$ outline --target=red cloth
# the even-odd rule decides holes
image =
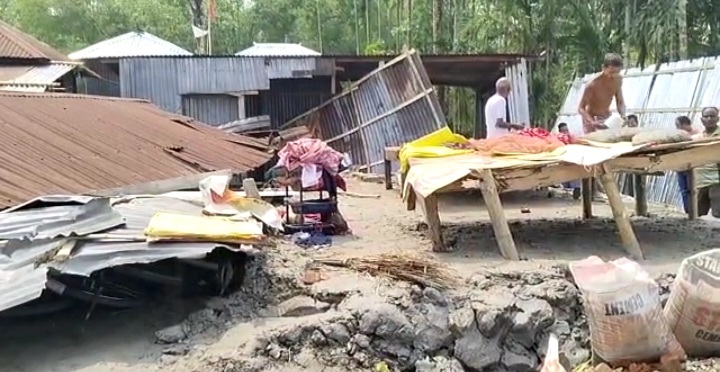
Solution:
[[[572,140],[570,135],[561,133],[553,134],[542,128],[525,128],[517,132],[517,134],[530,137],[543,138],[553,138],[553,137],[557,139],[565,144],[570,144]]]

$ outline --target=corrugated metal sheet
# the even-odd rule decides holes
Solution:
[[[267,60],[269,64],[268,69],[268,79],[281,79],[294,78],[311,77],[316,69],[316,58],[271,58]]]
[[[312,79],[271,79],[270,91],[264,91],[260,93],[262,114],[271,116],[271,128],[276,129],[292,119],[320,105],[324,102],[332,97],[331,90],[332,80],[328,77],[319,76]],[[252,99],[246,98],[246,109],[254,109]]]
[[[140,98],[149,100],[167,111],[179,114],[183,112],[182,95],[233,94],[240,94],[244,91],[260,92],[260,96],[247,96],[245,104],[246,109],[245,116],[270,115],[274,128],[319,104],[330,97],[330,78],[325,76],[311,79],[296,79],[314,70],[317,75],[315,59],[308,58],[221,57],[217,58],[201,57],[179,58],[137,58],[120,60],[121,92],[122,97]],[[212,111],[189,115],[199,120],[220,124],[239,118],[239,116],[221,123],[217,121],[220,117],[230,115],[226,109],[219,113],[219,109],[207,106]],[[331,71],[332,63],[322,63],[323,74],[328,75],[327,70]]]
[[[244,173],[265,164],[271,158],[264,150],[265,144],[256,139],[237,135],[229,135],[205,125],[189,122],[187,118],[169,114],[146,102],[135,100],[66,94],[36,94],[0,93],[0,122],[3,132],[0,141],[0,207],[7,207],[40,195],[83,192],[128,186],[146,182],[169,179],[216,170],[230,169]]]
[[[54,85],[55,81],[78,67],[78,65],[73,63],[52,63],[46,65],[32,66],[20,75],[10,79],[3,79],[0,83],[0,90],[5,91],[30,92],[42,92]],[[0,66],[1,71],[4,67]]]
[[[278,57],[279,56],[320,56],[320,53],[309,48],[305,47],[300,44],[290,43],[253,43],[253,46],[238,52],[234,55],[241,56],[259,56],[263,57],[272,56]]]
[[[118,83],[107,80],[88,77],[80,77],[76,80],[77,84],[77,92],[81,94],[96,95],[112,97],[120,97],[120,87]]]
[[[523,57],[520,62],[510,65],[505,68],[505,76],[511,82],[512,93],[508,98],[508,103],[510,114],[510,121],[513,123],[530,123],[529,92],[528,83],[529,79],[527,61]]]
[[[238,97],[224,94],[216,94],[212,95],[184,95],[182,98],[182,114],[189,117],[192,117],[204,123],[215,127],[239,119],[239,101]]]
[[[46,44],[0,20],[0,59],[31,59],[49,61],[69,61],[68,57]]]
[[[446,120],[438,102],[436,94],[425,71],[419,56],[415,51],[410,51],[385,65],[354,84],[346,91],[314,109],[289,122],[285,127],[306,126],[312,132],[316,133],[338,151],[350,153],[354,162],[370,172],[380,172],[384,157],[384,148],[388,146],[396,146],[418,138],[446,125]]]
[[[145,242],[127,242],[127,237],[141,236],[150,219],[155,213],[162,212],[192,214],[199,214],[202,207],[174,198],[159,197],[136,199],[113,206],[109,212],[125,221],[125,225],[118,227],[97,225],[98,230],[84,230],[84,235],[99,232],[114,238],[113,240],[87,240],[78,242],[71,256],[64,262],[53,262],[48,255],[64,243],[66,239],[40,240],[12,240],[0,248],[0,311],[28,302],[39,297],[45,288],[48,268],[52,267],[63,273],[87,276],[98,270],[121,265],[149,263],[171,258],[200,258],[220,245],[216,243],[204,243],[166,242],[149,244]],[[49,223],[57,225],[56,229],[67,231],[71,231],[73,222],[66,219],[62,221],[51,219]],[[41,210],[30,209],[23,211],[27,218],[32,217],[32,212],[45,213]],[[11,216],[20,212],[6,213]],[[5,228],[0,221],[0,230]],[[74,199],[72,195],[65,199]],[[37,215],[35,220],[42,220]],[[38,261],[50,261],[44,263]]]
[[[116,227],[125,224],[122,216],[111,208],[109,199],[105,198],[79,197],[51,197],[38,198],[26,203],[25,208],[14,209],[10,212],[0,212],[0,240],[25,239],[33,240],[38,239],[50,239],[75,235],[83,235]],[[43,207],[35,207],[40,204]]]
[[[197,58],[133,58],[121,59],[119,64],[121,93],[123,97],[147,99],[166,110],[178,114],[182,112],[182,103],[181,96],[185,94],[224,94],[232,92],[253,91],[269,89],[268,71],[263,58],[238,58],[234,57],[220,58]]]
[[[129,32],[94,44],[68,55],[69,58],[75,60],[83,60],[101,58],[116,58],[146,56],[183,56],[192,55],[192,53],[170,42],[153,35],[146,32]]]
[[[677,116],[685,115],[691,118],[696,129],[702,130],[699,113],[704,106],[716,106],[720,100],[720,72],[716,57],[682,61],[650,66],[641,71],[637,68],[624,70],[623,94],[626,101],[627,112],[638,115],[641,127],[658,128],[674,128],[674,120]],[[646,183],[648,201],[682,207],[681,198],[677,184],[676,172],[668,172],[663,176],[648,176]],[[556,123],[567,122],[573,133],[579,134],[583,132],[581,122],[577,109],[586,81],[595,74],[575,81],[568,93],[561,113]],[[621,187],[628,191],[629,177],[620,176]],[[615,101],[611,107],[615,110]]]
[[[248,132],[252,133],[263,132],[268,132],[270,127],[270,117],[266,115],[262,115],[233,121],[218,126],[218,129],[220,129],[227,133],[244,133]]]

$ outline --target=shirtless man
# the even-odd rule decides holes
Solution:
[[[605,56],[602,67],[601,73],[588,83],[586,86],[579,104],[578,111],[582,119],[584,133],[587,134],[599,130],[608,129],[604,122],[611,116],[610,107],[614,97],[616,101],[617,110],[621,117],[626,121],[626,110],[624,99],[622,93],[622,78],[620,74],[623,67],[623,60],[618,54],[610,53]],[[604,191],[603,187],[597,179],[593,179],[592,184],[592,188],[593,198],[599,200],[604,199],[602,195]]]
[[[583,129],[586,134],[597,130],[608,129],[604,122],[611,115],[610,108],[613,98],[615,98],[618,112],[623,119],[626,119],[625,114],[625,104],[622,92],[622,78],[620,74],[623,67],[623,60],[618,54],[610,53],[605,56],[601,73],[587,84],[580,101],[578,110],[583,122]]]

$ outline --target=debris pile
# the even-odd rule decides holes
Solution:
[[[383,362],[392,370],[411,371],[534,371],[539,366],[550,332],[560,336],[562,356],[577,365],[590,357],[587,345],[588,336],[580,309],[578,292],[561,267],[535,272],[491,273],[472,278],[469,290],[462,293],[447,293],[430,287],[422,288],[416,285],[394,286],[381,286],[375,290],[351,290],[341,293],[327,293],[328,286],[322,286],[323,290],[316,288],[320,283],[311,287],[311,297],[290,300],[267,314],[284,317],[301,316],[297,321],[260,331],[245,358],[222,362],[244,367],[240,371],[256,371],[275,366],[311,369],[312,366],[332,366],[347,370],[375,370]],[[228,370],[222,366],[214,365],[219,370]]]

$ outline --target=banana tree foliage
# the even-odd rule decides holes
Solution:
[[[658,62],[720,54],[720,0],[215,0],[216,18],[212,25],[213,54],[231,54],[250,45],[254,41],[277,42],[298,42],[328,54],[369,53],[392,53],[411,47],[427,53],[544,53],[545,57],[533,70],[532,95],[535,120],[544,123],[556,113],[567,90],[567,84],[573,77],[598,70],[605,52],[622,52],[628,64],[642,66]],[[68,52],[128,31],[147,31],[191,50],[195,47],[190,26],[193,18],[201,15],[190,11],[192,4],[208,4],[205,0],[0,0],[0,17],[61,50]],[[448,117],[458,127],[470,127],[474,117],[473,93],[467,89],[451,88],[443,94]]]

